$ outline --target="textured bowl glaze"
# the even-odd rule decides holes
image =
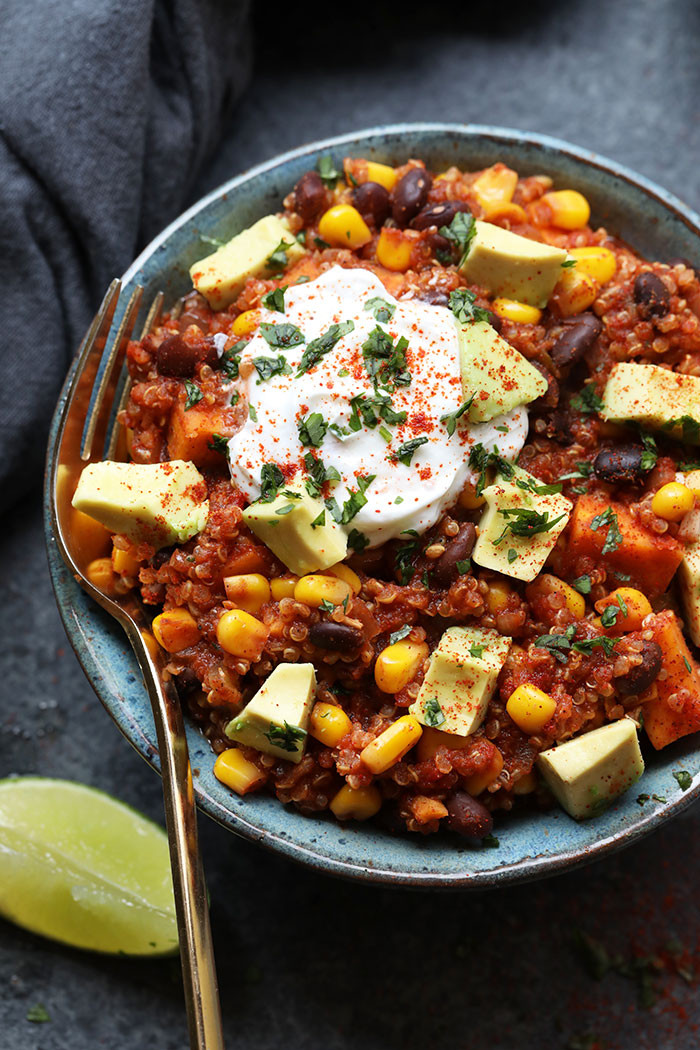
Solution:
[[[241,798],[225,789],[212,775],[213,755],[203,736],[190,726],[187,731],[199,808],[232,831],[322,871],[371,882],[413,886],[477,888],[542,877],[605,854],[637,839],[686,807],[700,793],[700,756],[696,737],[687,738],[658,754],[650,753],[644,779],[598,819],[578,824],[557,808],[545,813],[514,813],[497,820],[498,848],[469,848],[457,836],[393,836],[372,825],[341,825],[328,818],[303,816],[265,795]],[[268,212],[280,210],[282,200],[303,172],[316,164],[319,155],[331,152],[337,161],[349,154],[397,164],[419,156],[435,171],[453,164],[476,169],[500,160],[524,174],[548,173],[558,188],[572,186],[584,193],[592,205],[592,224],[605,226],[645,255],[662,260],[678,255],[700,260],[700,217],[663,189],[602,157],[547,137],[482,126],[441,124],[408,124],[375,128],[300,147],[229,181],[188,210],[149,245],[122,278],[126,293],[137,283],[144,285],[146,304],[162,289],[169,304],[189,289],[188,267],[209,250],[199,234],[228,238]],[[86,674],[108,712],[130,742],[156,770],[159,766],[152,715],[137,665],[118,625],[92,603],[76,584],[59,557],[46,513],[46,535],[51,575],[66,631]],[[693,786],[683,793],[672,774],[684,768],[693,775]],[[640,791],[667,801],[635,802]],[[50,444],[54,443],[57,420],[54,416]]]

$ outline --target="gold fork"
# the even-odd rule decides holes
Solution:
[[[71,528],[72,512],[71,500],[81,471],[90,461],[119,458],[124,449],[115,413],[124,403],[128,388],[125,382],[119,403],[115,405],[126,348],[134,330],[144,291],[140,286],[135,289],[122,312],[116,332],[110,340],[122,288],[117,279],[111,285],[89,329],[61,397],[61,410],[55,445],[49,451],[48,464],[52,524],[59,551],[80,586],[122,625],[134,650],[142,672],[153,711],[159,751],[190,1041],[193,1050],[223,1050],[223,1033],[204,875],[199,850],[192,778],[181,706],[173,683],[162,677],[160,659],[150,651],[143,636],[149,625],[139,600],[131,593],[108,597],[85,577],[87,558]],[[140,337],[144,337],[158,321],[164,296],[160,292],[149,309]]]

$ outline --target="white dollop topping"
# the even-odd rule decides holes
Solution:
[[[524,405],[483,425],[468,424],[462,415],[451,437],[442,417],[457,411],[463,403],[458,337],[453,316],[448,309],[414,300],[396,301],[369,270],[332,267],[315,280],[287,288],[284,313],[262,310],[263,325],[295,325],[305,341],[287,349],[270,346],[259,330],[241,355],[239,387],[253,408],[243,428],[229,440],[230,475],[251,502],[259,497],[262,464],[274,463],[282,469],[288,482],[305,480],[309,475],[303,459],[310,452],[342,478],[328,489],[341,511],[352,494],[365,484],[357,480],[375,476],[364,492],[367,502],[355,513],[352,504],[346,513],[346,528],[360,530],[374,547],[411,529],[423,533],[454,503],[467,481],[475,478],[467,463],[470,448],[478,443],[513,461],[526,440],[528,421]],[[380,373],[387,358],[363,357],[362,346],[377,327],[390,335],[395,347],[403,336],[406,341],[403,383],[410,372],[409,385],[397,385]],[[343,321],[354,325],[315,364],[298,374],[307,345]],[[298,424],[312,413],[319,413],[327,426],[320,448],[303,447]],[[288,371],[263,380],[252,361],[259,358],[278,359],[282,355]],[[394,309],[386,322],[374,317],[381,304],[365,310],[367,302],[377,297]],[[371,399],[390,397],[388,408],[369,401],[365,415],[377,425],[368,427],[358,398]],[[404,463],[396,457],[403,445],[424,438]],[[376,388],[367,368],[381,369]],[[393,413],[406,414],[402,422],[392,422]]]

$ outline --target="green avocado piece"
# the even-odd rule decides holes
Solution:
[[[544,376],[486,322],[480,321],[462,325],[457,322],[463,392],[465,400],[475,395],[468,413],[469,421],[476,423],[486,422],[499,415],[507,413],[517,406],[530,402],[547,392],[548,384]]]
[[[416,699],[409,710],[421,723],[456,735],[466,736],[475,732],[483,722],[489,702],[494,692],[499,674],[507,656],[512,640],[493,630],[473,627],[452,627],[445,631],[432,655],[426,676]]]
[[[478,526],[478,537],[471,557],[476,564],[519,580],[532,581],[538,575],[566,524],[573,508],[571,501],[559,493],[548,494],[536,492],[544,485],[541,481],[521,468],[515,467],[511,479],[497,474],[493,484],[483,490],[487,505]],[[540,531],[522,535],[528,527],[539,527]]]
[[[540,753],[537,760],[538,767],[553,794],[569,815],[579,820],[600,815],[612,801],[629,789],[641,776],[645,768],[639,745],[636,726],[630,718],[622,718]]]
[[[315,671],[312,663],[299,664],[280,664],[272,672],[258,691],[238,715],[228,723],[225,731],[227,736],[234,741],[296,764],[301,761],[305,753],[309,715],[313,704],[316,684]]]
[[[286,252],[287,263],[291,263],[301,256],[304,250],[296,240],[286,221],[274,215],[268,215],[234,237],[211,254],[192,265],[190,275],[195,288],[205,297],[213,309],[219,310],[227,306],[239,295],[248,277],[258,276],[271,272],[267,262],[283,240],[289,247]]]
[[[689,634],[695,645],[700,646],[700,539],[685,548],[684,556],[678,571],[679,588],[685,614],[685,625]],[[696,492],[700,491],[700,470],[688,472],[683,477],[683,483],[692,490]],[[696,518],[700,518],[700,508],[691,512]]]
[[[88,465],[82,472],[72,502],[74,507],[97,520],[113,533],[123,534],[136,543],[146,542],[158,548],[185,541],[203,530],[207,522],[209,508],[206,483],[194,464],[179,459],[155,464],[142,464],[104,461]]]
[[[476,232],[471,242],[467,255],[460,268],[468,283],[482,286],[494,295],[514,299],[541,308],[546,305],[562,272],[561,268],[567,257],[565,250],[515,234],[494,224],[478,220],[475,223]]]
[[[303,487],[291,486],[284,489],[270,502],[256,501],[243,511],[243,519],[254,534],[295,574],[302,575],[327,568],[343,560],[347,553],[347,535],[343,528],[336,523],[322,501],[309,495]]]
[[[604,393],[601,414],[605,419],[617,422],[635,422],[653,429],[660,429],[687,443],[700,445],[700,377],[678,373],[655,365],[624,362],[614,366],[608,379]]]

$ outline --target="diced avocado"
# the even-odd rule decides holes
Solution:
[[[464,736],[474,733],[482,723],[490,700],[494,692],[499,674],[508,654],[512,639],[492,630],[473,627],[451,627],[445,631],[432,655],[427,673],[416,700],[410,707],[410,712],[423,724],[448,733]]]
[[[303,249],[290,230],[286,221],[274,215],[268,215],[234,237],[211,254],[195,263],[190,269],[190,275],[195,287],[207,300],[213,309],[218,310],[227,306],[238,296],[247,278],[271,272],[268,260],[283,240],[290,245],[286,252],[287,261],[291,263],[303,254]]]
[[[105,461],[89,465],[83,470],[72,501],[74,507],[99,521],[112,532],[123,534],[136,543],[147,542],[157,548],[183,542],[203,530],[207,522],[209,509],[206,484],[201,474],[192,463],[178,460],[154,464],[141,464]]]
[[[683,559],[679,568],[679,586],[685,614],[685,625],[689,634],[695,645],[700,646],[700,542],[699,540],[686,549]]]
[[[344,558],[347,552],[347,534],[334,520],[322,501],[309,495],[304,488],[292,486],[284,489],[271,502],[257,501],[243,511],[243,519],[254,534],[295,574],[301,575],[330,567]]]
[[[496,416],[507,413],[519,405],[528,403],[547,392],[548,383],[544,376],[486,322],[471,322],[464,325],[458,324],[462,386],[465,400],[475,395],[468,413],[469,421],[476,423],[487,422]]]
[[[567,522],[573,506],[570,500],[558,493],[540,493],[543,483],[523,469],[515,467],[511,479],[498,474],[492,485],[483,490],[487,505],[478,526],[478,538],[472,554],[475,563],[519,580],[532,581],[539,573]]]
[[[604,393],[601,414],[604,419],[619,422],[635,422],[643,426],[664,431],[686,443],[700,444],[700,377],[678,373],[655,365],[624,362],[615,365],[608,379]]]
[[[538,757],[538,767],[550,789],[564,809],[573,817],[580,820],[600,815],[612,801],[621,795],[639,779],[644,771],[644,764],[639,745],[636,727],[632,719],[622,718],[543,752]]]
[[[238,715],[227,724],[226,736],[239,743],[294,763],[299,763],[304,755],[306,744],[309,715],[314,699],[316,683],[314,666],[310,663],[300,664],[281,664],[275,668],[258,691]]]
[[[469,283],[480,285],[495,295],[514,299],[541,308],[546,305],[562,272],[561,268],[567,257],[567,252],[563,249],[526,238],[493,224],[477,220],[475,224],[476,230],[466,257],[461,266],[461,272]]]

